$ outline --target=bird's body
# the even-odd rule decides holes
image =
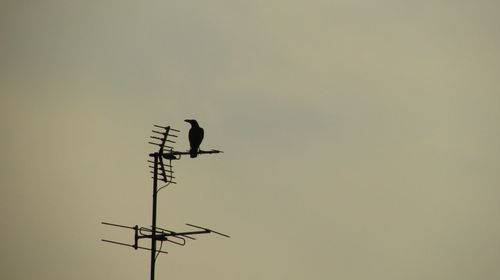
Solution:
[[[200,145],[202,141],[204,136],[204,132],[203,128],[200,127],[196,120],[184,120],[192,125],[188,135],[189,136],[190,148],[190,157],[193,158],[197,157]]]

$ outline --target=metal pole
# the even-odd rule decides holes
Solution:
[[[158,165],[158,156],[162,156],[155,152],[154,157],[154,165],[153,188],[153,200],[152,217],[152,221],[151,252],[151,280],[154,280],[155,272],[155,268],[156,246],[156,219],[157,197],[157,187]]]

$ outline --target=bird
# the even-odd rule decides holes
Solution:
[[[186,119],[185,121],[191,124],[191,128],[188,135],[189,136],[190,148],[190,157],[192,158],[196,158],[198,154],[199,148],[204,136],[204,132],[203,128],[201,128],[196,120],[192,119]]]

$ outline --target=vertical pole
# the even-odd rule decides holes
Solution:
[[[162,156],[155,152],[154,157],[154,165],[153,188],[153,200],[152,217],[152,221],[151,252],[151,280],[154,280],[155,270],[156,245],[156,219],[157,197],[157,188],[158,166],[158,162],[159,158],[157,157]]]

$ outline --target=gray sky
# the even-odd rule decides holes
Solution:
[[[146,226],[150,224],[151,186],[146,161],[154,148],[147,144],[152,124],[167,124],[183,131],[176,148],[187,150],[187,118],[196,118],[206,130],[202,148],[222,149],[224,154],[186,158],[175,164],[178,184],[159,193],[159,226],[183,231],[185,222],[208,226],[232,236],[231,240],[205,235],[183,247],[163,246],[170,253],[157,259],[157,279],[385,279],[500,279],[500,188],[499,108],[500,38],[499,2],[491,1],[266,1],[0,1],[0,154],[0,212],[2,247],[0,255],[0,279],[148,279],[150,254],[100,242],[101,237],[131,243],[133,233],[100,225],[100,221]]]

